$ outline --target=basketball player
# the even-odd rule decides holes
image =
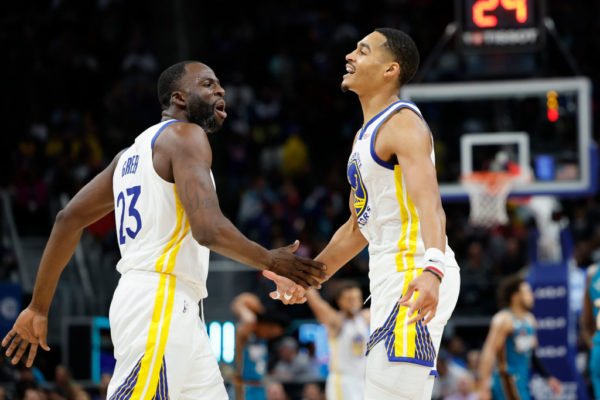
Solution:
[[[582,334],[584,341],[590,350],[589,361],[589,376],[591,381],[595,399],[600,398],[600,312],[600,270],[597,263],[590,266],[587,271],[587,280],[583,306],[583,310],[581,318]]]
[[[158,79],[158,95],[162,110],[162,121],[141,133],[132,145],[118,154],[106,169],[80,190],[58,215],[42,258],[31,302],[1,343],[16,364],[30,346],[27,365],[31,366],[39,346],[46,350],[47,316],[59,277],[74,251],[84,228],[114,210],[118,240],[122,257],[116,268],[122,275],[113,298],[109,314],[116,366],[108,391],[108,399],[227,399],[225,388],[203,324],[199,317],[198,302],[207,295],[206,282],[210,250],[262,270],[268,269],[286,276],[306,287],[317,284],[317,279],[323,279],[322,264],[293,256],[298,244],[270,251],[244,237],[221,212],[211,172],[212,155],[207,135],[218,130],[226,118],[223,88],[212,70],[201,62],[181,62],[166,69]]]
[[[236,337],[236,367],[234,383],[236,400],[266,400],[264,376],[267,372],[268,356],[268,341],[282,336],[289,322],[287,316],[277,312],[267,311],[258,296],[252,293],[244,292],[235,297],[230,308],[238,320],[235,333]]]
[[[505,308],[494,315],[481,355],[479,370],[480,376],[480,399],[491,399],[523,400],[530,399],[529,381],[532,365],[543,377],[548,378],[548,383],[553,392],[557,395],[561,390],[561,383],[555,378],[550,376],[535,354],[537,343],[535,317],[531,314],[534,298],[530,285],[519,276],[515,275],[505,278],[499,290],[500,302]]]
[[[401,399],[429,399],[432,392],[435,360],[444,328],[456,305],[460,283],[460,273],[453,252],[447,244],[445,229],[445,214],[442,208],[435,168],[432,135],[416,104],[399,100],[399,88],[412,78],[418,67],[419,53],[412,39],[400,30],[381,27],[358,42],[356,49],[346,56],[346,71],[341,84],[342,90],[356,92],[362,108],[364,124],[355,137],[352,151],[347,166],[347,177],[351,186],[350,201],[351,217],[336,232],[327,246],[315,259],[327,264],[327,275],[332,275],[368,245],[370,260],[371,321],[372,333],[367,348],[365,399],[374,400]],[[262,273],[278,285],[273,297],[282,296],[284,303],[305,302],[303,290],[272,274]]]
[[[369,328],[370,310],[362,309],[363,299],[361,288],[354,282],[346,282],[337,288],[335,299],[339,311],[334,309],[329,303],[322,298],[316,290],[309,290],[306,295],[308,304],[318,321],[326,327],[328,332],[330,353],[329,364],[329,372],[326,383],[326,398],[334,400],[362,400],[364,396],[364,383],[366,360],[365,353],[366,343],[369,336]]]

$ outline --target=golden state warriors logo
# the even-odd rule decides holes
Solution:
[[[368,196],[367,192],[360,173],[359,162],[356,158],[352,158],[348,164],[347,171],[347,175],[354,197],[353,205],[356,213],[358,223],[362,225],[366,224],[369,215]]]

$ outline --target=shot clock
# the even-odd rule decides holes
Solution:
[[[455,0],[458,26],[457,37],[460,45],[464,50],[481,51],[530,51],[538,49],[543,43],[545,34],[544,24],[544,5],[543,0]]]

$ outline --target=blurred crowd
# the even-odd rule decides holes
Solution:
[[[6,81],[5,132],[0,138],[1,147],[8,150],[0,160],[0,187],[9,193],[20,235],[47,235],[63,193],[71,196],[106,165],[119,150],[128,146],[138,133],[161,119],[155,91],[157,77],[162,69],[184,57],[204,61],[214,69],[226,90],[228,118],[223,130],[210,138],[215,156],[213,170],[223,211],[248,237],[270,248],[301,240],[300,254],[314,257],[348,215],[348,192],[344,169],[354,133],[363,121],[355,98],[340,94],[339,85],[344,69],[344,56],[362,36],[379,26],[395,26],[412,34],[425,60],[453,17],[453,3],[428,0],[386,0],[374,3],[351,0],[293,2],[285,5],[272,1],[243,3],[235,10],[215,4],[181,0],[167,6],[149,5],[140,0],[32,1],[7,3],[0,25]],[[448,238],[462,268],[461,298],[455,315],[491,315],[496,309],[495,299],[489,295],[502,277],[528,265],[528,238],[533,226],[531,214],[523,203],[510,206],[510,224],[490,232],[468,226],[468,204],[446,204]],[[597,84],[600,71],[597,59],[588,55],[599,52],[600,15],[597,2],[548,0],[548,9],[581,71]],[[576,264],[583,268],[600,258],[600,206],[598,197],[562,201],[561,215],[569,219],[574,239]],[[83,399],[92,396],[71,383],[66,370],[59,366],[54,377],[36,377],[31,370],[15,369],[0,358],[0,381],[16,382],[17,399]],[[448,344],[441,353],[436,398],[469,399],[477,351],[454,350]],[[429,72],[423,79],[453,81],[469,79],[451,49],[441,54],[441,64]],[[117,252],[112,214],[89,229],[108,252]],[[358,279],[367,291],[367,254],[360,255],[339,275]],[[11,250],[0,240],[0,279],[6,279],[16,262]],[[530,74],[561,74],[569,71],[555,51],[549,56],[556,71],[536,70]],[[306,400],[323,398],[321,385],[304,386],[301,396]],[[268,389],[269,399],[286,399],[285,387],[274,382]],[[310,319],[310,311],[301,307],[296,316]],[[598,92],[594,91],[594,114],[598,116]],[[434,135],[443,135],[443,127],[434,127]],[[0,400],[7,396],[0,384]],[[287,367],[273,368],[283,374]]]

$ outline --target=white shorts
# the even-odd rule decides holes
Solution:
[[[381,339],[372,343],[367,358],[365,392],[364,400],[392,400],[409,399],[414,400],[430,399],[433,387],[436,362],[444,328],[452,314],[457,302],[460,288],[460,270],[456,268],[447,268],[446,273],[440,288],[440,296],[436,316],[427,324],[426,329],[415,324],[408,327],[401,322],[407,317],[402,315],[402,307],[399,311],[392,304],[387,333],[382,330]],[[372,338],[376,335],[378,331],[373,331]]]
[[[326,383],[326,400],[363,400],[364,392],[364,377],[359,377],[346,374],[330,373],[327,378]]]
[[[227,400],[227,395],[216,359],[212,352],[205,326],[199,316],[198,298],[194,291],[181,280],[172,275],[149,272],[129,271],[122,276],[113,297],[109,314],[116,367],[108,389],[107,398],[111,400],[140,399],[171,400],[186,399]]]

